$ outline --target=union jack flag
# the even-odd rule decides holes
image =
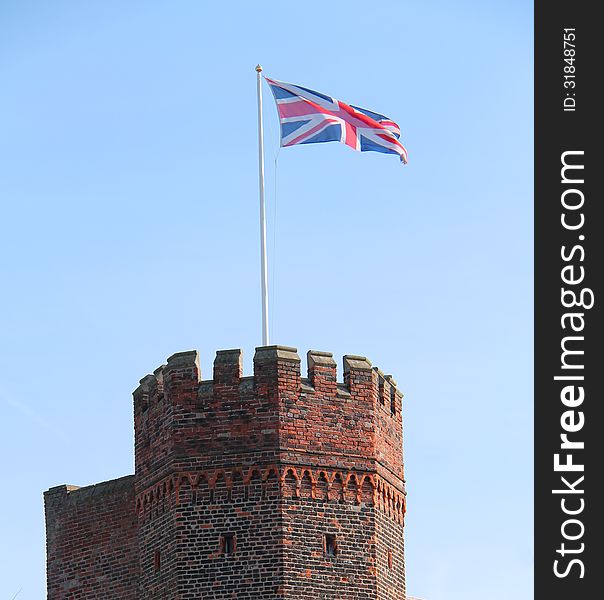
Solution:
[[[299,144],[339,141],[358,151],[374,151],[399,155],[402,162],[407,164],[407,151],[399,141],[400,129],[396,123],[383,115],[344,103],[321,93],[299,86],[265,78],[270,87],[276,101],[281,127],[281,147]]]

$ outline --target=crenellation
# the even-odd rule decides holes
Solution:
[[[244,377],[242,351],[238,349],[217,351],[213,366],[213,379],[202,380],[197,351],[176,353],[168,359],[168,363],[159,367],[151,374],[145,376],[133,393],[136,409],[147,410],[149,402],[160,400],[164,393],[164,379],[169,386],[171,398],[178,398],[179,403],[184,401],[183,390],[187,389],[187,404],[203,407],[211,400],[216,400],[220,397],[243,400],[252,390],[268,396],[268,389],[286,389],[292,393],[310,394],[319,392],[324,395],[349,397],[352,393],[371,402],[375,399],[383,406],[400,407],[402,397],[391,375],[386,375],[377,367],[373,367],[365,356],[347,355],[343,357],[344,370],[343,381],[337,381],[337,366],[332,353],[314,350],[307,351],[307,378],[301,378],[299,369],[300,359],[295,348],[284,346],[257,347],[254,359],[254,375]],[[190,384],[197,384],[196,400]]]
[[[49,572],[67,572],[72,598],[128,600],[265,598],[269,600],[320,600],[325,597],[394,600],[404,586],[404,550],[402,536],[406,503],[402,448],[402,396],[393,380],[363,356],[347,355],[343,358],[343,381],[338,382],[338,369],[332,353],[313,350],[307,351],[308,376],[302,379],[297,349],[286,346],[256,347],[253,375],[244,377],[241,349],[217,351],[213,364],[212,379],[203,380],[197,351],[177,352],[151,374],[144,377],[133,394],[135,426],[135,475],[118,484],[94,487],[57,486],[45,493],[49,547]],[[65,550],[63,536],[58,547],[58,524],[65,524],[65,534],[78,529],[76,509],[99,511],[112,525],[100,531],[119,537],[123,526],[128,565],[118,576],[130,578],[121,589],[114,580],[104,597],[101,577],[95,580],[100,596],[83,590],[76,575],[85,559],[78,549]],[[326,556],[326,534],[335,536],[341,559]],[[64,600],[55,582],[49,589],[49,600]],[[93,534],[83,550],[88,557],[96,540]],[[108,552],[111,566],[120,554]]]
[[[382,371],[377,367],[372,367],[377,376],[377,391],[378,405],[385,410],[390,410],[391,397],[391,393],[390,389],[391,387],[390,382],[387,381]]]
[[[344,383],[348,388],[351,395],[360,398],[369,403],[374,403],[377,394],[376,390],[375,375],[373,372],[371,363],[366,357],[353,355],[347,355],[343,357],[344,369]]]
[[[197,351],[178,352],[167,359],[167,365],[162,369],[164,390],[170,400],[174,405],[187,406],[194,406],[196,403],[198,386],[201,379],[201,371],[199,363],[199,356]]]
[[[322,352],[314,350],[309,350],[307,354],[308,378],[310,385],[317,391],[328,394],[335,395],[337,390],[337,366],[332,354],[327,352]]]
[[[219,386],[238,387],[243,373],[242,351],[239,349],[234,349],[230,350],[224,350],[216,352],[216,357],[214,361],[213,376],[214,387]]]
[[[201,381],[201,371],[199,363],[199,355],[197,350],[192,350],[188,351],[183,351],[172,354],[167,360],[167,364],[162,368],[166,372],[174,370],[181,371],[189,371],[194,372],[196,377]]]
[[[149,398],[151,385],[155,380],[155,375],[148,374],[140,380],[139,385],[133,392],[134,406],[135,413],[142,413],[149,409]]]
[[[402,406],[403,396],[402,392],[398,390],[397,383],[391,375],[385,375],[385,379],[390,385],[391,413],[396,416],[402,427]]]

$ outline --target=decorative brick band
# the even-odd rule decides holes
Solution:
[[[265,497],[269,494],[277,494],[284,499],[308,499],[323,502],[339,502],[353,504],[368,504],[376,507],[397,522],[403,524],[406,507],[405,494],[377,474],[287,465],[271,465],[267,466],[251,466],[247,468],[217,469],[178,473],[164,479],[136,497],[136,510],[140,520],[147,521],[162,513],[166,508],[180,504],[182,492],[185,488],[195,493],[203,488],[209,492],[206,501],[219,505],[234,500],[234,494],[240,493],[247,498],[250,494],[250,487],[254,486],[258,489],[259,497]]]

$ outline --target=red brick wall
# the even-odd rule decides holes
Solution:
[[[138,547],[133,478],[130,476],[85,488],[61,486],[49,490],[45,494],[47,549],[47,580],[48,600],[105,600],[109,599],[136,600],[138,581]]]
[[[181,483],[178,513],[178,536],[187,542],[180,545],[178,556],[181,567],[178,580],[179,600],[215,600],[248,599],[277,600],[282,598],[283,563],[282,558],[282,530],[279,507],[280,503],[278,473],[274,470],[251,469],[234,472],[225,477],[221,472],[208,475],[213,481],[208,482],[205,476],[200,478],[194,488],[187,479]],[[225,551],[225,536],[232,536],[233,552],[227,555]]]
[[[137,493],[175,471],[241,464],[242,460],[257,462],[319,465],[362,470],[381,470],[384,476],[403,481],[402,438],[402,397],[393,380],[376,369],[364,357],[344,356],[344,383],[337,383],[336,363],[329,353],[308,352],[308,379],[301,379],[300,360],[295,349],[282,347],[258,348],[254,360],[254,377],[242,377],[241,351],[220,351],[215,359],[213,379],[202,381],[196,352],[179,353],[169,359],[168,364],[142,380],[135,394],[136,462]]]
[[[405,572],[403,530],[402,522],[394,520],[383,511],[377,510],[375,522],[376,540],[377,594],[377,600],[403,600],[405,596],[406,585]],[[391,557],[389,561],[389,552]]]
[[[298,471],[292,468],[286,472],[283,489],[284,599],[292,600],[302,598],[313,600],[332,598],[340,600],[374,599],[376,595],[375,566],[375,524],[374,485],[371,476],[357,477],[354,473],[338,471],[302,469]],[[335,543],[335,555],[330,555],[326,546],[326,535],[333,536]]]
[[[285,461],[290,463],[364,469],[373,466],[375,426],[373,416],[375,399],[373,395],[371,365],[367,362],[353,361],[352,371],[347,372],[348,385],[336,385],[336,364],[330,354],[314,352],[308,354],[309,376],[302,386],[297,382],[293,382],[287,394],[283,394],[280,403],[280,420],[279,441],[282,455]],[[300,365],[296,363],[298,375]]]
[[[180,353],[171,357],[165,366],[143,380],[135,393],[137,510],[139,517],[141,545],[141,599],[158,600],[166,597],[182,600],[205,598],[212,599],[251,598],[280,598],[282,574],[278,471],[268,469],[278,455],[279,382],[285,378],[275,370],[275,364],[257,357],[254,377],[243,378],[240,350],[218,352],[212,380],[202,381],[196,353]],[[237,549],[233,556],[224,556],[221,546],[225,534],[234,535]],[[161,569],[153,568],[156,551],[161,554]],[[160,444],[146,443],[149,438],[161,440]]]
[[[285,598],[293,600],[301,597],[316,600],[335,597],[339,600],[386,599],[402,600],[401,591],[404,587],[404,563],[402,559],[403,510],[395,489],[378,477],[371,474],[360,475],[354,472],[303,469],[297,472],[292,468],[287,469],[283,487],[283,517]],[[383,568],[389,549],[393,549],[399,561],[386,573]],[[326,535],[335,536],[336,556],[329,556],[324,545]],[[386,497],[394,502],[383,502]]]
[[[202,470],[176,476],[158,486],[138,507],[141,538],[142,597],[152,599],[168,597],[189,600],[202,597],[211,600],[238,598],[298,599],[323,600],[323,594],[333,593],[338,600],[361,600],[366,599],[401,600],[404,587],[403,520],[404,515],[403,494],[375,474],[338,470],[274,466]],[[335,535],[338,549],[336,557],[325,556],[324,534]],[[225,535],[234,535],[235,553],[225,557],[222,541]],[[161,570],[153,571],[154,552],[161,552]],[[388,550],[393,554],[392,567],[388,562]]]
[[[139,561],[140,565],[139,600],[154,599],[173,599],[180,598],[177,594],[177,573],[179,561],[178,552],[178,538],[176,524],[177,515],[175,511],[176,501],[176,492],[174,487],[169,483],[164,486],[158,486],[152,496],[146,500],[137,512],[139,518],[138,526]]]
[[[404,480],[403,457],[402,449],[403,443],[402,412],[402,394],[397,390],[395,382],[391,376],[385,375],[378,369],[374,367],[374,383],[377,393],[377,400],[374,413],[375,425],[375,444],[374,453],[379,464],[391,472],[399,479]]]

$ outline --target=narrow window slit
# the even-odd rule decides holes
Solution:
[[[324,539],[324,552],[326,556],[333,557],[337,556],[338,549],[337,546],[336,536],[331,534],[325,534]]]
[[[221,541],[222,549],[222,553],[226,556],[231,556],[235,554],[236,545],[235,542],[235,536],[232,534],[224,534]]]

